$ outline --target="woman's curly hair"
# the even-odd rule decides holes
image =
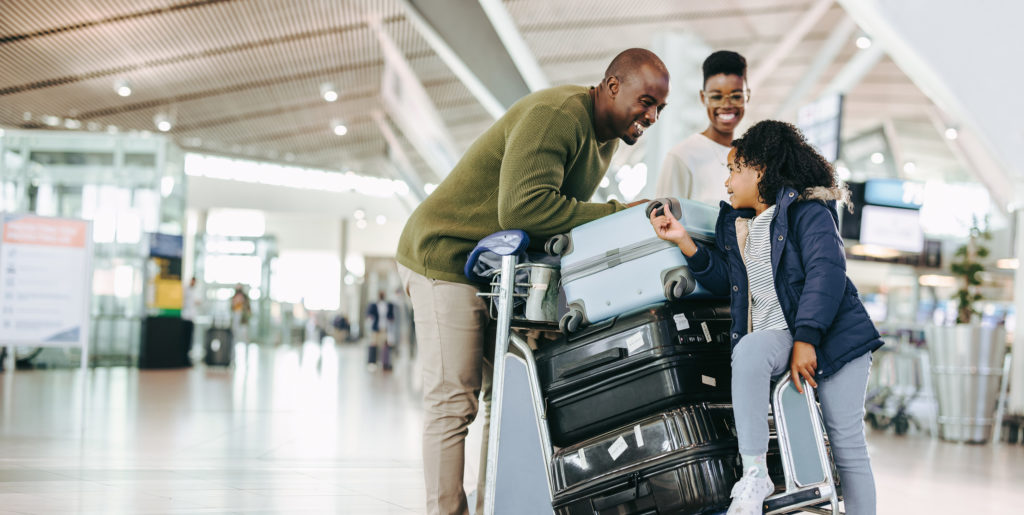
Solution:
[[[800,131],[790,123],[774,120],[764,120],[750,127],[742,137],[733,141],[732,145],[736,150],[736,160],[744,165],[764,170],[758,186],[761,201],[770,206],[775,204],[778,192],[785,186],[793,187],[799,193],[808,188],[819,186],[833,188],[837,186],[838,182],[832,165],[812,147],[808,143]]]

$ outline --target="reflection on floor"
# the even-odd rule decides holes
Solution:
[[[111,368],[94,369],[84,378],[76,370],[26,371],[0,374],[0,513],[335,513],[358,514],[422,513],[424,507],[419,444],[420,415],[414,367],[405,352],[397,358],[394,372],[367,371],[365,346],[332,344],[308,344],[298,347],[238,346],[235,367],[159,371]],[[976,514],[1016,513],[1024,503],[1024,446],[955,445],[920,436],[899,437],[885,433],[870,433],[869,439],[879,492],[879,513]],[[474,477],[476,459],[471,445],[466,478]]]

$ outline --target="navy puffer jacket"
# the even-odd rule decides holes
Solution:
[[[794,340],[808,342],[817,348],[818,377],[828,377],[848,362],[882,346],[880,336],[858,296],[857,290],[846,274],[845,252],[838,228],[836,201],[840,196],[839,190],[821,187],[811,188],[798,195],[796,190],[786,187],[779,192],[771,227],[771,261],[777,295]],[[750,316],[748,301],[748,279],[737,236],[737,220],[754,217],[753,209],[735,209],[723,201],[716,226],[716,248],[702,246],[688,261],[695,278],[712,292],[721,295],[729,294],[731,299],[732,335],[731,343],[734,347],[748,331]]]

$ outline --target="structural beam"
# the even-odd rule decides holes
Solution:
[[[824,97],[834,94],[845,94],[852,90],[877,64],[885,54],[880,44],[873,44],[872,46],[857,53],[850,60],[824,89],[820,96]]]
[[[381,111],[373,111],[372,116],[388,146],[391,163],[397,176],[409,186],[410,193],[418,202],[422,202],[426,196],[423,182],[405,153],[397,136]]]
[[[547,84],[540,70],[504,8],[499,2],[487,6],[488,12],[480,2],[465,0],[400,0],[412,24],[439,56],[496,120],[516,101],[535,89]]]
[[[479,0],[481,6],[527,86],[533,92],[550,87],[550,83],[534,55],[526,43],[510,15],[501,0]]]
[[[818,0],[801,18],[793,29],[789,30],[784,37],[767,56],[760,60],[759,64],[750,74],[748,83],[751,90],[755,91],[774,71],[785,57],[789,56],[792,51],[815,26],[826,12],[833,6],[833,0]]]
[[[790,119],[795,119],[795,113],[800,104],[818,82],[821,77],[834,61],[857,28],[856,22],[845,15],[824,43],[801,79],[793,88],[776,110],[773,118]]]
[[[428,165],[439,178],[445,177],[457,162],[458,156],[453,139],[444,121],[424,87],[401,51],[386,32],[377,19],[369,19],[369,25],[376,35],[381,47],[385,63],[381,80],[380,97],[386,112]]]

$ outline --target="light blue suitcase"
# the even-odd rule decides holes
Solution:
[[[567,311],[560,321],[561,329],[568,334],[583,327],[663,301],[712,296],[709,292],[695,281],[689,271],[685,257],[675,244],[658,239],[649,220],[649,213],[667,205],[695,240],[712,245],[718,208],[695,201],[670,198],[655,200],[645,206],[636,206],[577,227],[567,234],[553,236],[546,244],[546,250],[553,255],[561,254],[561,285],[565,295]]]

